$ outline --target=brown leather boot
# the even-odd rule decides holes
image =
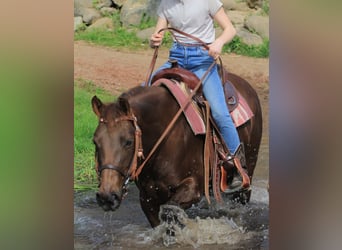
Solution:
[[[247,173],[247,168],[245,156],[244,147],[242,143],[241,143],[233,156],[228,156],[226,161],[223,165],[227,173],[227,186],[226,190],[223,191],[226,193],[233,193],[244,189],[248,189],[250,186],[250,181],[249,177]]]

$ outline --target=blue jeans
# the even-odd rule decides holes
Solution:
[[[204,96],[209,103],[212,115],[217,125],[230,152],[234,155],[240,143],[240,140],[237,131],[227,108],[221,80],[218,71],[217,66],[215,65],[204,81],[202,87]],[[202,46],[184,46],[175,42],[170,50],[169,59],[173,59],[177,60],[179,66],[192,72],[200,79],[203,76],[214,60]],[[159,68],[156,72],[166,68],[171,68],[171,62],[167,62]]]

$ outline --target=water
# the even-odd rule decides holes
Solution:
[[[95,198],[95,191],[76,192],[74,206],[74,249],[162,249],[166,248],[173,249],[268,249],[269,242],[268,237],[268,193],[265,187],[265,181],[253,181],[252,190],[252,197],[250,203],[244,206],[226,201],[222,204],[213,203],[210,207],[204,200],[186,211],[174,209],[181,221],[186,226],[182,228],[176,224],[172,226],[176,236],[171,238],[165,233],[171,224],[163,223],[155,229],[151,228],[140,207],[138,196],[138,191],[134,184],[130,185],[128,195],[116,212],[104,212],[97,204]]]

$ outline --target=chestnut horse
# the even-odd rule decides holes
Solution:
[[[166,135],[155,150],[154,147],[174,116],[180,110],[177,102],[167,89],[161,86],[153,86],[147,87],[139,86],[129,90],[121,95],[116,102],[104,103],[94,95],[92,102],[92,107],[99,120],[93,139],[96,147],[96,168],[100,182],[97,197],[98,204],[106,211],[117,209],[126,193],[126,186],[130,178],[134,180],[140,192],[140,204],[152,227],[159,225],[160,221],[158,215],[161,205],[166,204],[177,205],[184,209],[200,201],[204,194],[204,160],[203,160],[205,135],[194,135],[184,115],[179,116],[171,130]],[[245,98],[254,114],[250,120],[237,128],[240,138],[245,147],[246,162],[248,174],[251,180],[256,163],[262,134],[262,123],[261,108],[257,94],[250,84],[239,76],[232,74],[228,74],[228,78],[233,84],[238,92]],[[141,167],[141,163],[145,164],[138,177],[131,178],[135,170]],[[142,155],[149,155],[152,149],[153,153],[145,163]]]

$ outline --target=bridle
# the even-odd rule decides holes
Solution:
[[[115,171],[119,173],[124,179],[123,189],[127,190],[126,189],[126,186],[131,179],[134,180],[133,176],[135,176],[135,174],[137,167],[137,162],[138,158],[144,159],[141,136],[142,134],[140,127],[138,125],[136,116],[134,115],[132,111],[131,111],[129,115],[125,115],[117,118],[114,121],[114,123],[118,123],[122,121],[130,121],[132,122],[135,129],[135,141],[134,154],[129,168],[126,172],[126,173],[118,166],[117,166],[110,164],[101,165],[101,166],[96,165],[96,170],[99,180],[101,179],[101,174],[103,170],[107,169]],[[107,120],[101,117],[98,122],[105,124],[109,124]],[[96,156],[96,163],[98,163],[97,158],[97,153]]]

